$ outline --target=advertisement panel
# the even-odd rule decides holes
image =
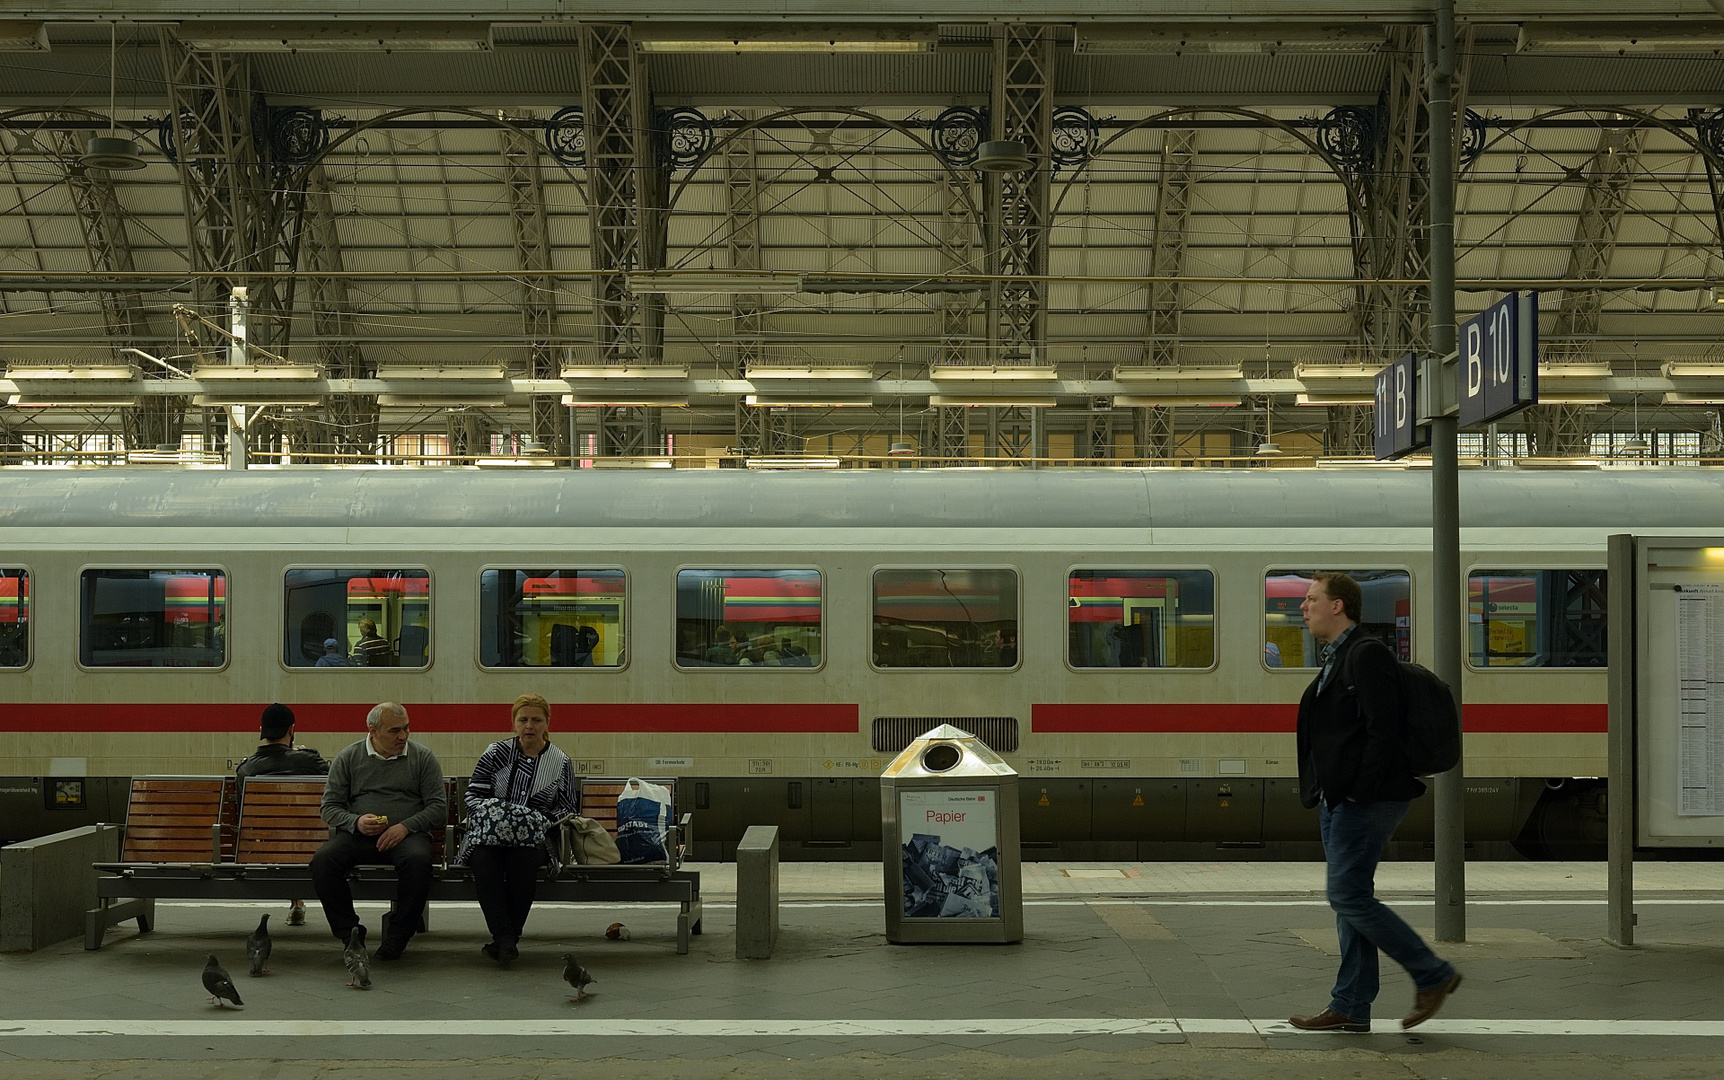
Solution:
[[[908,838],[902,845],[903,881],[903,913],[906,918],[1000,918],[996,796],[992,791],[909,790],[899,791],[901,829]]]

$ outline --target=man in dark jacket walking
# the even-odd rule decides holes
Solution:
[[[1384,644],[1359,632],[1363,591],[1347,574],[1323,573],[1315,577],[1300,608],[1308,631],[1321,645],[1321,670],[1300,701],[1297,726],[1300,791],[1303,805],[1318,808],[1327,869],[1326,896],[1336,914],[1341,966],[1328,1008],[1315,1015],[1290,1017],[1292,1026],[1307,1031],[1369,1032],[1371,1006],[1379,991],[1379,950],[1386,952],[1413,977],[1416,993],[1412,1011],[1402,1021],[1402,1028],[1412,1028],[1433,1016],[1462,980],[1453,965],[1437,956],[1410,926],[1374,896],[1374,874],[1384,846],[1425,787],[1412,773],[1402,749],[1403,712],[1396,659]]]

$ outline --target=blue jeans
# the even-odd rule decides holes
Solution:
[[[1455,973],[1452,965],[1437,956],[1407,923],[1374,896],[1374,875],[1384,846],[1409,810],[1407,801],[1384,801],[1321,804],[1320,827],[1327,865],[1326,896],[1337,917],[1340,965],[1330,1007],[1336,1014],[1367,1022],[1379,988],[1379,949],[1406,969],[1420,992],[1441,986]]]

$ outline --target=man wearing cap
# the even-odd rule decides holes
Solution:
[[[243,760],[235,769],[238,779],[261,775],[327,775],[330,765],[314,748],[294,746],[295,716],[290,708],[279,703],[272,703],[263,710],[260,725],[261,742],[255,753]],[[291,902],[287,925],[303,925],[305,920],[305,901],[296,899]]]
[[[324,641],[324,655],[317,659],[314,666],[319,667],[332,667],[347,666],[346,658],[341,649],[340,642],[334,638],[329,638]]]

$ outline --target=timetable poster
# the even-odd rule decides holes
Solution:
[[[996,794],[988,791],[935,791],[907,790],[899,792],[901,833],[908,836],[902,847],[903,877],[903,914],[911,918],[999,918],[1000,914]]]
[[[1678,813],[1683,816],[1724,816],[1724,584],[1683,584],[1676,586],[1677,652],[1679,714],[1677,775],[1680,792]]]

